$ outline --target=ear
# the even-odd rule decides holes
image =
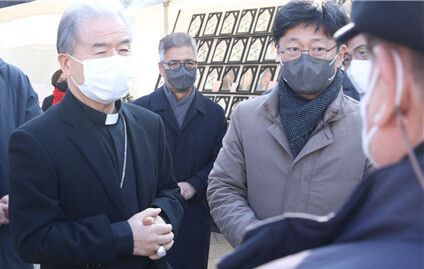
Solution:
[[[166,78],[166,74],[164,70],[163,66],[161,62],[158,62],[158,67],[160,72],[162,76],[162,78],[163,76],[165,80]]]
[[[396,122],[395,107],[396,85],[396,66],[389,47],[382,45],[376,45],[373,50],[374,59],[373,64],[374,65],[373,70],[375,71],[377,66],[379,69],[379,75],[374,89],[368,89],[373,90],[371,98],[372,98],[373,107],[370,112],[373,113],[371,120],[374,124],[383,128]]]
[[[62,53],[58,55],[58,61],[62,70],[63,73],[68,77],[72,76],[71,75],[70,68],[70,57],[66,54]]]
[[[345,45],[341,45],[341,47],[339,49],[338,56],[336,60],[335,61],[335,66],[336,68],[340,68],[342,66],[343,58],[344,55],[346,51],[346,47]]]

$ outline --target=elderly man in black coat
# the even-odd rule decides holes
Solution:
[[[69,90],[61,102],[42,115],[22,126],[12,134],[10,141],[10,222],[12,240],[18,253],[23,260],[34,263],[40,263],[42,268],[96,268],[103,267],[119,269],[168,268],[166,260],[162,258],[173,245],[174,231],[178,229],[186,203],[172,174],[172,162],[165,138],[165,132],[161,118],[150,111],[119,101],[127,94],[132,77],[131,64],[131,38],[130,25],[121,5],[107,1],[92,1],[73,5],[66,10],[59,25],[57,42],[58,58],[62,70],[69,78]]]

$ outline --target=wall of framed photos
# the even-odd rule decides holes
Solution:
[[[277,82],[280,66],[272,36],[272,27],[275,16],[283,2],[279,1],[280,6],[276,5],[277,1],[259,1],[250,5],[243,5],[242,9],[239,5],[229,5],[212,8],[180,11],[173,32],[186,32],[193,36],[196,40],[198,52],[198,64],[197,78],[195,85],[204,95],[222,106],[229,120],[236,105],[240,102],[257,96],[272,88]],[[164,84],[163,79],[159,74],[155,87],[157,88]]]

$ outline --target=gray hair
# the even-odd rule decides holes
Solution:
[[[195,40],[189,34],[177,32],[176,33],[172,33],[167,35],[160,40],[159,45],[159,50],[160,62],[164,61],[166,51],[172,48],[176,47],[191,46],[193,50],[196,60],[197,58],[197,50]]]
[[[72,55],[75,52],[76,44],[78,40],[78,34],[81,27],[83,27],[83,23],[92,18],[109,15],[116,16],[122,19],[126,27],[131,39],[131,26],[132,22],[130,17],[126,13],[124,8],[119,1],[89,1],[77,3],[70,6],[64,13],[59,24],[57,36],[57,43],[56,45],[58,53],[67,53]]]

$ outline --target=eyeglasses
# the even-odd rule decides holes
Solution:
[[[348,67],[353,58],[359,60],[367,60],[368,58],[368,49],[366,45],[362,45],[356,48],[355,47],[353,54],[345,53],[343,59],[343,65],[346,67]]]
[[[283,56],[285,61],[286,60],[292,60],[297,58],[300,57],[303,52],[307,51],[310,56],[322,59],[326,59],[327,57],[328,52],[332,50],[338,46],[336,44],[335,46],[329,49],[327,49],[323,47],[318,47],[305,50],[301,50],[300,48],[294,47],[290,47],[280,52]]]
[[[188,68],[196,68],[198,62],[193,60],[188,60],[184,62],[174,61],[166,62],[162,62],[160,63],[168,65],[169,68],[173,70],[177,70],[183,65]]]

